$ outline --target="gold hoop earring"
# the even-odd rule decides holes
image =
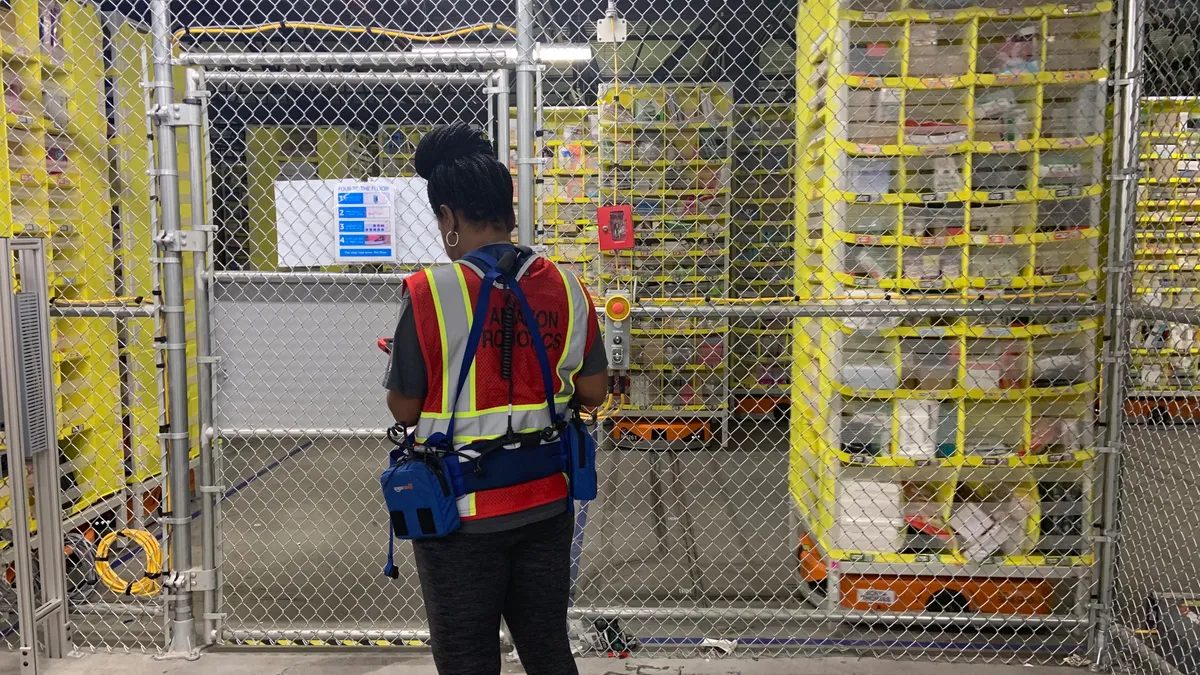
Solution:
[[[459,242],[459,235],[457,231],[452,231],[444,236],[445,243],[448,248],[452,248],[457,246]],[[453,241],[451,241],[451,235],[453,235]]]

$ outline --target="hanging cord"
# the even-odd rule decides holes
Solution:
[[[498,31],[515,35],[515,29],[504,24],[493,22],[461,27],[445,32],[433,33],[408,32],[395,29],[364,26],[345,26],[318,23],[285,21],[254,25],[226,25],[191,27],[180,30],[173,34],[173,42],[179,42],[183,37],[191,35],[250,35],[273,32],[287,29],[359,34],[368,34],[428,43],[444,41],[454,37],[464,36],[475,32]]]
[[[508,382],[508,433],[511,437],[514,433],[513,420],[514,385],[513,370],[513,351],[515,343],[515,331],[517,307],[515,299],[511,293],[506,290],[505,295],[505,303],[502,313],[501,371],[501,377]]]
[[[106,534],[100,541],[95,554],[95,567],[100,579],[110,589],[119,595],[134,595],[142,597],[153,597],[159,594],[161,586],[158,580],[162,575],[163,563],[163,552],[157,539],[145,530],[123,529]],[[145,571],[142,577],[132,582],[127,581],[116,574],[111,565],[109,555],[110,548],[118,538],[127,539],[142,548],[146,560]]]

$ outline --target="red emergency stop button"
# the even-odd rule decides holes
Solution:
[[[622,321],[629,317],[631,310],[629,301],[625,296],[619,295],[611,295],[606,299],[605,306],[605,313],[612,321]]]

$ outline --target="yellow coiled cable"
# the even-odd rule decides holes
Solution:
[[[123,529],[106,534],[98,543],[95,558],[95,567],[101,581],[111,590],[122,595],[134,595],[144,597],[152,597],[159,594],[161,587],[159,580],[163,567],[163,552],[157,539],[146,530]],[[145,572],[141,578],[130,582],[117,575],[109,562],[109,549],[118,538],[125,538],[137,544],[143,551],[146,559]]]

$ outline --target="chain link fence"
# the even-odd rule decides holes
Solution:
[[[1200,108],[1192,75],[1195,71],[1195,20],[1187,4],[1152,2],[1145,5],[1143,106],[1138,149],[1142,170],[1138,173],[1137,208],[1131,240],[1132,297],[1130,327],[1131,355],[1120,478],[1116,591],[1112,608],[1113,621],[1114,671],[1123,672],[1187,673],[1195,671],[1200,662],[1193,625],[1198,582],[1188,553],[1196,496],[1193,461],[1195,409],[1194,359],[1196,263],[1194,257],[1196,156],[1194,122]]]
[[[1121,150],[1137,117],[1126,31],[1129,8],[1110,3],[1036,4],[1005,0],[817,0],[802,2],[544,4],[532,15],[535,68],[522,70],[513,3],[351,3],[338,7],[223,5],[174,7],[175,94],[204,112],[178,139],[183,228],[214,227],[194,286],[186,252],[188,337],[189,444],[200,461],[196,475],[198,566],[219,571],[195,613],[203,643],[238,645],[422,645],[429,639],[415,570],[403,544],[398,582],[379,574],[388,536],[376,489],[388,423],[381,384],[387,357],[373,345],[394,331],[403,276],[446,260],[412,161],[416,144],[430,127],[460,120],[480,128],[512,170],[523,235],[546,256],[578,275],[597,301],[619,294],[633,301],[628,326],[602,316],[608,330],[629,330],[628,361],[599,417],[601,497],[576,509],[571,635],[580,654],[777,654],[846,652],[973,661],[1089,663],[1102,657],[1135,673],[1166,638],[1158,616],[1189,585],[1186,547],[1163,544],[1172,531],[1147,501],[1187,495],[1186,424],[1190,403],[1147,404],[1101,382],[1152,383],[1151,350],[1179,350],[1160,380],[1193,367],[1179,328],[1115,312],[1142,271],[1114,241],[1135,219],[1132,172],[1142,151]],[[129,17],[99,17],[109,130],[93,140],[105,178],[75,204],[88,218],[108,214],[87,263],[107,267],[105,291],[62,298],[157,309],[155,160],[147,141],[149,31]],[[88,396],[117,407],[111,448],[121,448],[109,503],[72,508],[71,529],[86,540],[130,523],[157,533],[167,400],[158,312],[70,322],[85,331],[112,330],[113,397]],[[94,582],[75,607],[76,643],[97,648],[166,648],[163,598],[121,598]],[[614,251],[598,230],[599,208],[628,205],[634,247]],[[1148,10],[1148,47],[1187,61],[1186,37],[1154,40],[1171,11]]]
[[[90,2],[15,2],[0,7],[0,40],[5,128],[0,165],[0,236],[44,239],[51,306],[52,369],[65,545],[68,608],[75,630],[74,643],[81,648],[152,649],[162,646],[162,597],[121,596],[103,583],[95,570],[98,547],[124,528],[146,529],[162,538],[154,519],[162,499],[162,451],[159,440],[164,378],[156,351],[158,290],[152,241],[154,226],[144,79],[149,31],[121,14],[109,14]],[[0,642],[12,649],[17,640],[10,494],[0,496]],[[119,541],[111,546],[110,566],[118,573],[135,578],[144,572],[141,553]],[[10,470],[33,471],[33,464],[8,457],[0,430],[0,472],[6,485]],[[35,540],[39,556],[61,554]]]

